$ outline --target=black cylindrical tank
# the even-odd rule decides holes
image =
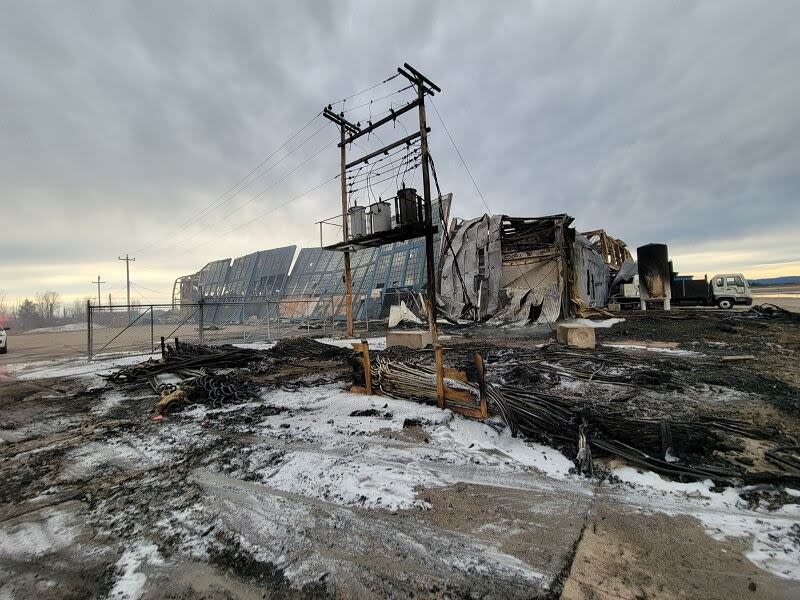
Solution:
[[[637,248],[637,258],[639,278],[640,296],[644,298],[657,299],[671,298],[670,281],[670,271],[667,244],[652,243]]]
[[[417,197],[416,189],[412,188],[404,188],[397,191],[399,214],[399,224],[404,225],[419,221]]]

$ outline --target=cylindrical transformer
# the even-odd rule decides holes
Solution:
[[[355,238],[364,236],[367,234],[366,227],[366,216],[365,207],[361,206],[354,206],[349,208],[348,212],[349,214],[349,234],[351,238]]]
[[[412,188],[404,188],[397,191],[399,211],[399,224],[402,225],[418,222],[420,219],[418,208],[417,196],[416,189]]]
[[[370,205],[370,213],[371,229],[373,233],[385,231],[391,229],[391,207],[389,203],[384,201],[379,201]]]
[[[670,270],[667,244],[652,243],[637,248],[637,260],[638,266],[640,298],[645,299],[671,299],[671,291]]]

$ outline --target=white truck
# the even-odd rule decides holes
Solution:
[[[710,281],[706,277],[702,280],[696,280],[691,277],[673,275],[671,282],[671,304],[693,304],[710,306],[715,305],[722,309],[730,309],[735,305],[752,305],[752,295],[746,278],[740,273],[715,274]]]
[[[707,277],[702,280],[697,280],[691,277],[673,275],[671,282],[671,305],[699,305],[710,306],[715,305],[722,309],[730,309],[736,305],[751,305],[753,301],[750,287],[744,275],[740,273],[726,273],[714,275],[709,282]],[[631,283],[625,283],[620,286],[620,293],[614,300],[620,304],[632,306],[639,303],[638,276],[634,276]]]
[[[709,291],[711,303],[715,304],[720,308],[725,309],[729,309],[736,305],[752,305],[753,300],[749,285],[746,278],[740,273],[732,274],[718,274],[713,277],[709,286]]]

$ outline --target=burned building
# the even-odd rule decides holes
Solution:
[[[453,316],[474,316],[481,320],[492,318],[507,322],[552,322],[572,315],[584,308],[605,305],[608,298],[609,264],[593,243],[570,226],[574,219],[565,214],[534,218],[511,217],[506,215],[484,215],[478,218],[454,223],[448,237],[446,250],[441,261],[440,294],[446,312]]]
[[[264,300],[281,300],[277,310],[281,318],[292,319],[331,317],[338,320],[345,319],[342,253],[317,247],[301,248],[295,258],[296,246],[289,246],[253,253],[233,260],[226,258],[210,262],[197,273],[178,277],[173,284],[173,305],[197,303],[201,296],[209,303],[203,312],[206,323],[242,322],[253,316],[260,317],[265,309]],[[351,268],[353,287],[354,317],[358,320],[386,318],[391,304],[404,300],[410,305],[416,304],[418,294],[426,289],[425,239],[421,237],[360,249],[351,253]],[[434,236],[435,263],[439,264],[443,237],[440,224],[447,222],[453,195],[448,194],[432,202],[432,222],[439,230]]]

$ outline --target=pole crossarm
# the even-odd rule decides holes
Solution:
[[[410,142],[422,135],[421,131],[418,131],[371,153],[347,164],[345,169],[349,169],[373,158],[381,154],[386,154],[391,150],[397,147]],[[430,132],[430,128],[427,128],[427,132]]]
[[[352,123],[345,119],[343,115],[338,115],[334,113],[327,107],[323,111],[323,116],[346,130],[352,134],[358,133],[361,128],[357,125]]]
[[[404,67],[409,71],[415,76],[415,83],[416,79],[420,79],[424,82],[428,84],[432,89],[439,93],[443,91],[434,83],[424,75],[413,67],[408,63],[404,63]],[[400,69],[397,70],[400,71]]]
[[[415,108],[419,105],[420,101],[421,100],[417,99],[397,110],[390,109],[390,114],[376,122],[371,124],[367,127],[360,129],[357,133],[353,134],[343,142],[344,145],[348,144],[359,138],[392,121],[409,111]],[[338,145],[341,146],[342,142]]]

